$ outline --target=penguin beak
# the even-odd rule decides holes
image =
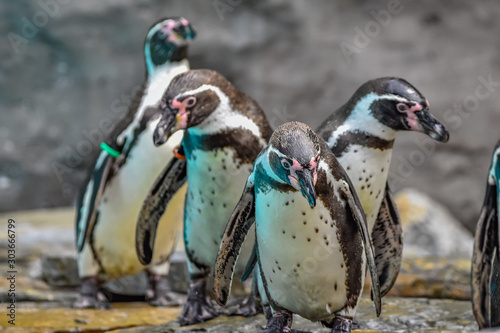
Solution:
[[[154,143],[156,147],[160,146],[165,143],[172,134],[172,130],[176,124],[176,118],[175,113],[171,110],[167,108],[166,112],[162,116],[160,120],[155,129],[153,137]]]
[[[316,207],[316,195],[314,177],[314,170],[304,169],[300,171],[296,171],[297,179],[298,177],[299,189],[302,194],[307,200],[311,207]]]
[[[196,32],[194,28],[191,23],[185,22],[183,20],[182,24],[178,25],[172,30],[185,41],[193,39],[196,35]]]
[[[426,134],[435,140],[441,142],[447,142],[449,139],[449,133],[445,126],[431,114],[427,108],[419,111],[415,111],[415,114],[418,120],[418,126],[420,131]]]

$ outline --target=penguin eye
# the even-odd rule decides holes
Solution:
[[[196,103],[196,97],[192,96],[191,96],[187,98],[186,98],[185,102],[186,107],[193,107]]]
[[[397,110],[400,112],[407,112],[409,108],[405,103],[398,103],[397,106]]]
[[[284,158],[281,162],[282,166],[285,170],[289,170],[291,166],[291,164],[285,159]]]
[[[166,36],[166,34],[161,30],[160,29],[157,33],[157,35],[160,39],[164,39]]]

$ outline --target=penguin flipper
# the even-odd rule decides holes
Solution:
[[[380,316],[381,310],[381,298],[379,281],[374,256],[374,251],[372,241],[369,233],[365,215],[358,197],[354,191],[352,184],[348,181],[341,191],[342,191],[347,200],[347,207],[356,222],[359,231],[363,242],[369,270],[370,271],[371,281],[372,298],[375,305],[377,317]]]
[[[253,178],[253,174],[251,174],[247,182],[243,193],[226,226],[217,256],[214,268],[214,282],[213,289],[217,303],[224,307],[228,299],[232,281],[234,267],[240,252],[241,248],[249,229],[255,220],[255,198]]]
[[[375,262],[377,269],[381,291],[381,297],[385,296],[393,286],[400,271],[403,248],[403,235],[401,219],[396,205],[394,201],[390,190],[387,183],[385,191],[384,200],[382,201],[372,234],[372,239],[375,252]]]
[[[94,170],[87,184],[86,191],[82,192],[79,197],[77,205],[76,232],[76,240],[78,252],[81,252],[84,246],[86,240],[88,240],[94,227],[97,217],[97,207],[105,187],[114,159],[110,156],[104,153],[98,159]]]
[[[151,263],[158,224],[172,198],[186,181],[187,174],[186,169],[187,164],[185,160],[173,158],[157,178],[153,184],[147,196],[142,205],[138,218],[136,228],[136,235],[135,240],[136,250],[139,260],[142,264],[147,265]]]
[[[473,311],[480,329],[500,325],[500,312],[497,304],[500,303],[500,261],[499,255],[500,249],[499,238],[498,193],[496,185],[488,184],[487,186],[485,199],[477,225],[476,230],[472,263],[472,276],[471,283]]]

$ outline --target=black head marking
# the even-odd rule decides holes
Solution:
[[[272,171],[285,183],[300,191],[308,201],[311,207],[316,206],[316,195],[315,186],[317,178],[317,167],[320,156],[320,139],[307,125],[296,122],[291,122],[278,127],[273,134],[270,140],[269,161]]]
[[[348,103],[350,111],[359,106],[361,109],[367,109],[367,112],[381,123],[397,131],[402,130],[418,131],[426,134],[438,141],[445,142],[449,139],[449,134],[444,125],[437,120],[429,111],[429,103],[425,97],[412,85],[404,79],[393,77],[385,77],[369,81],[362,85],[356,92]]]
[[[171,17],[156,22],[150,29],[146,38],[146,61],[148,62],[148,66],[159,66],[169,62],[179,61],[187,57],[187,46],[190,40],[194,38],[196,33],[192,25],[183,17]]]
[[[319,138],[313,131],[313,130],[303,123],[295,122],[289,122],[277,128],[270,139],[270,145],[282,154],[289,157],[292,157],[303,166],[309,166],[312,158],[316,158],[318,156],[320,148]]]

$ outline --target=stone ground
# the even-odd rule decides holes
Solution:
[[[140,275],[106,285],[106,292],[117,301],[125,300],[123,294],[128,294],[127,299],[135,302],[114,302],[111,310],[70,309],[70,305],[78,296],[78,280],[75,257],[73,224],[74,214],[72,209],[23,212],[0,215],[3,227],[8,218],[16,219],[17,250],[16,257],[16,302],[17,310],[15,327],[8,324],[3,312],[0,323],[1,331],[10,332],[227,332],[257,332],[266,323],[263,315],[247,319],[239,317],[221,317],[204,324],[180,329],[175,319],[181,311],[181,307],[167,308],[154,308],[137,301],[142,297],[145,287],[145,277]],[[374,308],[367,294],[362,300],[357,319],[360,324],[360,332],[473,332],[478,330],[471,311],[469,278],[470,274],[470,258],[406,257],[397,281],[389,296],[383,299],[383,310],[380,318],[375,317]],[[181,300],[185,297],[187,273],[181,246],[174,257],[169,279],[174,290],[178,293]],[[318,325],[296,317],[294,328],[316,332],[329,332]],[[3,308],[8,301],[7,292],[10,283],[3,277],[0,281],[0,299]],[[5,254],[7,246],[5,233],[0,233],[0,247]],[[5,274],[9,269],[3,261],[0,265],[0,271]],[[396,199],[401,202],[406,196],[402,196]],[[403,217],[406,210],[401,205]],[[370,290],[367,282],[364,290]]]
[[[274,127],[286,121],[304,121],[314,128],[346,101],[364,81],[381,76],[400,76],[412,83],[428,98],[432,111],[450,130],[450,143],[438,144],[421,134],[401,133],[396,140],[389,185],[395,190],[411,186],[430,194],[444,204],[472,232],[484,197],[484,188],[492,150],[498,139],[500,63],[499,41],[500,27],[500,3],[496,0],[473,1],[463,0],[440,1],[344,0],[317,1],[312,4],[299,0],[195,0],[107,1],[17,0],[0,2],[0,185],[0,212],[25,209],[67,206],[72,204],[87,172],[91,155],[98,152],[99,136],[108,134],[101,122],[115,120],[122,115],[136,86],[143,81],[144,72],[142,44],[148,27],[162,16],[183,15],[196,26],[198,34],[189,51],[192,68],[209,68],[217,70],[260,104]],[[41,16],[43,26],[26,36],[26,42],[14,49],[7,37],[10,32],[22,37],[26,22]],[[494,81],[491,95],[475,104],[474,95],[481,83],[480,77]],[[400,11],[381,26],[377,24],[373,13],[386,12],[391,3],[400,3]],[[344,57],[340,43],[355,46],[360,38],[362,44],[349,59]],[[61,3],[43,23],[43,3]],[[363,41],[356,31],[371,31]],[[215,4],[225,8],[220,16]],[[92,153],[86,152],[91,142]]]

